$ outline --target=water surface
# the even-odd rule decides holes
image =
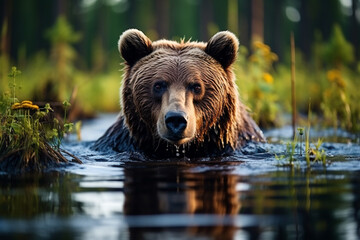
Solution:
[[[250,146],[246,155],[242,154],[224,158],[210,159],[170,159],[154,162],[148,162],[136,154],[100,154],[90,150],[86,142],[97,138],[114,120],[114,116],[105,115],[98,119],[84,124],[83,135],[84,142],[78,143],[73,141],[65,144],[64,148],[76,154],[85,164],[79,165],[75,164],[41,174],[10,175],[0,174],[0,239],[360,239],[360,148],[358,144],[350,143],[326,143],[322,145],[328,156],[327,164],[313,162],[309,168],[304,160],[296,162],[293,167],[289,167],[286,160],[278,161],[274,154],[282,154],[286,149],[285,144],[265,144],[260,146],[265,152],[257,150],[257,147]]]

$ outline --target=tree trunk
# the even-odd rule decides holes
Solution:
[[[0,28],[1,29],[0,36],[1,37],[0,44],[1,42],[0,50],[0,54],[4,55],[8,57],[9,57],[10,52],[11,36],[11,29],[12,12],[13,2],[11,1],[4,1],[2,4],[1,8],[3,11],[0,23],[1,23]]]
[[[200,40],[205,41],[206,41],[212,36],[209,36],[209,24],[211,24],[213,20],[213,14],[212,16],[213,8],[213,3],[212,1],[202,0],[200,3]]]
[[[360,55],[359,49],[360,45],[359,40],[359,25],[357,21],[356,14],[358,0],[352,0],[352,6],[351,23],[351,41],[353,45],[355,50],[355,53],[356,63],[359,59],[359,53]]]
[[[156,29],[158,36],[159,40],[161,38],[168,38],[169,36],[169,1],[167,0],[157,0],[155,1],[156,21]]]
[[[263,43],[264,37],[263,38],[264,32],[264,15],[263,0],[252,0],[252,7],[251,5],[252,10],[251,31],[251,37],[252,41],[257,40],[262,41]]]
[[[310,25],[310,21],[308,13],[309,11],[309,7],[308,0],[303,0],[301,1],[300,14],[301,17],[300,22],[300,30],[301,34],[299,34],[300,37],[299,46],[302,51],[307,59],[309,59],[311,54],[311,44],[313,40],[313,34],[314,34],[311,30]]]
[[[236,35],[238,35],[238,0],[229,0],[228,3],[228,29],[234,33]]]
[[[62,0],[58,0],[57,3],[57,14],[58,16],[62,15],[67,16],[65,15],[66,13],[66,1]]]

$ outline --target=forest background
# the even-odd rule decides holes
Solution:
[[[118,112],[120,108],[119,103],[119,90],[122,74],[122,61],[117,49],[117,43],[120,33],[129,28],[138,28],[153,40],[164,38],[178,40],[182,38],[200,41],[206,41],[219,30],[230,30],[237,35],[241,43],[238,59],[234,67],[241,98],[249,107],[255,120],[264,128],[288,124],[291,111],[291,79],[290,34],[294,34],[296,49],[296,108],[299,123],[308,116],[309,107],[314,116],[312,120],[324,127],[340,127],[359,134],[360,128],[360,96],[358,88],[360,81],[360,0],[354,0],[203,0],[33,0],[0,0],[1,37],[0,42],[0,95],[9,93],[8,74],[13,65],[22,71],[17,83],[19,100],[30,99],[38,103],[50,102],[54,103],[69,99],[74,101],[72,119],[93,116],[98,112]]]

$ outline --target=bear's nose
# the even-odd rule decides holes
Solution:
[[[181,137],[181,136],[185,129],[187,125],[187,117],[185,113],[180,111],[181,112],[177,112],[169,111],[165,116],[165,123],[167,128],[173,136]]]

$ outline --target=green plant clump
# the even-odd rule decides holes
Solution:
[[[325,168],[327,163],[326,160],[326,153],[324,149],[321,149],[322,141],[320,138],[316,143],[312,144],[314,147],[310,147],[309,135],[310,131],[310,125],[307,130],[305,145],[305,151],[303,156],[303,137],[305,128],[301,127],[297,128],[299,136],[295,135],[294,139],[286,144],[286,150],[284,154],[280,155],[275,155],[275,158],[280,161],[284,160],[286,161],[278,166],[286,166],[293,167],[295,162],[298,160],[306,160],[307,167],[311,167],[311,162],[321,162]],[[297,150],[298,147],[298,152]]]
[[[9,76],[13,81],[9,84],[12,94],[4,93],[0,98],[0,170],[10,173],[14,173],[30,171],[41,171],[69,161],[60,152],[66,153],[73,157],[76,162],[81,163],[79,159],[63,150],[59,148],[64,135],[72,129],[72,123],[66,123],[66,119],[64,119],[64,125],[51,115],[52,110],[50,104],[46,104],[43,109],[27,100],[19,102],[15,95],[15,77],[21,73],[14,66]],[[64,102],[65,115],[69,106],[69,102]]]
[[[280,120],[279,117],[280,108],[278,102],[278,97],[276,94],[276,89],[274,85],[274,79],[273,75],[274,69],[273,64],[278,61],[278,56],[273,52],[269,46],[260,41],[254,41],[252,45],[252,54],[248,57],[248,50],[242,45],[239,50],[240,53],[238,62],[239,64],[235,70],[237,75],[240,79],[237,83],[239,87],[241,97],[250,107],[253,113],[252,118],[263,128],[275,127]]]

